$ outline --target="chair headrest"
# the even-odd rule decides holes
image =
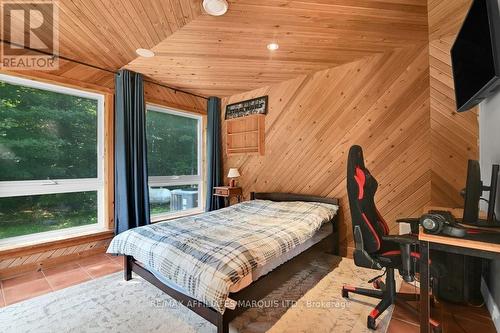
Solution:
[[[365,169],[364,159],[363,152],[362,148],[358,145],[354,145],[350,148],[349,153],[348,160],[350,165],[349,167],[353,172],[356,167],[360,167],[363,169]]]

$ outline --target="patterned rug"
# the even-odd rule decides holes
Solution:
[[[124,281],[120,272],[105,277],[44,295],[0,309],[0,332],[35,332],[39,333],[50,332],[137,332],[216,333],[215,326],[188,310],[147,282],[136,276],[129,282]],[[366,327],[366,317],[378,300],[355,295],[348,300],[341,298],[341,288],[343,284],[371,287],[365,281],[376,275],[377,271],[364,269],[356,267],[352,260],[323,254],[316,256],[298,273],[250,309],[234,320],[230,326],[231,332],[247,333],[270,332],[370,332]],[[378,322],[377,332],[385,332],[392,313],[392,308],[383,314]]]

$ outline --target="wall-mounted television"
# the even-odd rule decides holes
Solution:
[[[455,89],[457,111],[462,112],[471,109],[500,88],[500,19],[499,0],[474,0],[459,31],[451,50],[451,54]]]

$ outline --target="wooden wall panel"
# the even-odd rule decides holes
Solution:
[[[455,35],[460,27],[467,12],[472,0],[428,0],[428,7],[429,40],[441,39],[450,35]]]
[[[114,94],[114,73],[79,64],[69,61],[60,59],[60,69],[53,71],[25,71],[27,70],[12,71],[0,70],[3,73],[29,78],[51,83],[57,83],[73,87]],[[179,91],[170,89],[158,84],[146,80],[144,88],[146,102],[166,106],[177,109],[206,114],[206,99]]]
[[[224,173],[231,167],[239,167],[241,175],[239,182],[247,199],[250,191],[282,191],[336,197],[341,199],[343,221],[341,231],[345,245],[352,245],[352,239],[345,178],[347,152],[352,143],[364,146],[368,166],[379,181],[377,202],[383,215],[387,217],[392,232],[398,233],[394,220],[399,217],[417,215],[431,200],[429,91],[429,61],[427,43],[377,55],[358,61],[223,99],[223,111],[226,104],[269,94],[269,111],[266,117],[266,154],[262,156],[251,155],[231,156],[224,155]]]
[[[429,0],[429,26],[430,40],[429,44],[430,66],[430,100],[432,177],[432,190],[431,199],[433,205],[447,207],[463,207],[463,199],[458,192],[465,187],[467,167],[467,159],[479,159],[479,146],[478,109],[473,110],[463,113],[457,113],[456,109],[453,78],[451,65],[450,50],[455,39],[456,34],[471,3],[470,0],[445,1]]]
[[[206,99],[181,92],[168,89],[160,85],[146,81],[145,84],[144,90],[146,102],[163,106],[165,106],[180,110],[188,111],[200,114],[206,114],[207,103]]]

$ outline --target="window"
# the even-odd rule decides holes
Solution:
[[[147,105],[147,134],[150,210],[153,220],[160,220],[173,214],[188,213],[202,208],[201,195],[202,190],[201,163],[201,116],[154,106]]]
[[[104,96],[99,94],[14,77],[0,74],[0,243],[34,237],[40,238],[104,228],[103,133],[103,120]]]

